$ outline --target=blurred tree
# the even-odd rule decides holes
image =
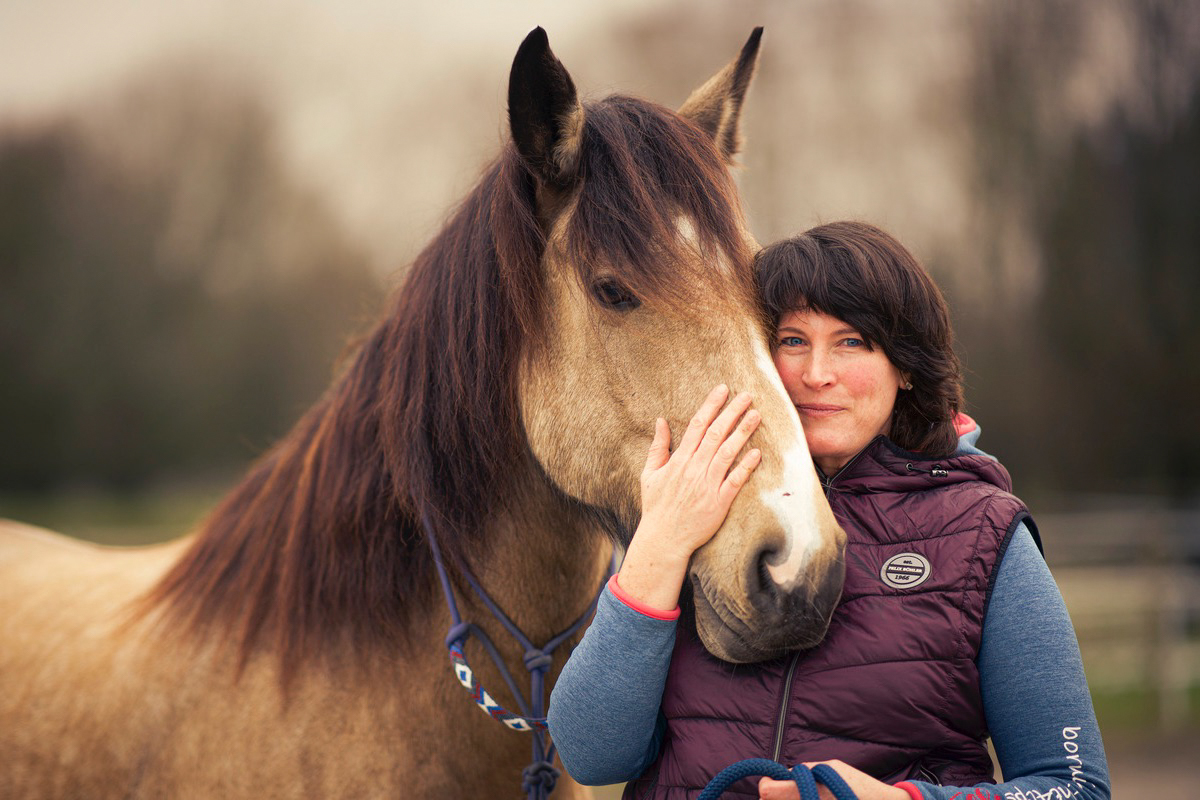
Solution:
[[[1089,474],[1102,487],[1168,494],[1183,502],[1200,491],[1200,425],[1195,412],[1200,406],[1200,186],[1200,97],[1197,93],[1187,114],[1164,130],[1149,130],[1118,113],[1099,132],[1079,135],[1070,151],[1062,180],[1046,190],[1051,199],[1040,230],[1046,261],[1045,288],[1038,307],[1048,368],[1056,372],[1045,410],[1049,419],[1072,419],[1054,438],[1058,468],[1067,474]]]
[[[974,21],[978,56],[972,105],[977,153],[979,256],[992,276],[1004,276],[1022,258],[1035,268],[1037,290],[1022,303],[1006,303],[998,285],[995,309],[960,322],[971,369],[969,394],[989,430],[989,441],[1018,477],[1020,489],[1031,485],[1044,492],[1148,492],[1194,502],[1200,489],[1200,422],[1192,411],[1200,402],[1200,237],[1200,50],[1197,46],[1200,8],[1171,0],[1087,5],[1056,0],[983,7]]]
[[[292,177],[280,156],[270,115],[245,88],[213,81],[184,70],[169,70],[83,117],[0,134],[0,449],[0,486],[5,490],[41,490],[78,483],[126,487],[168,475],[227,469],[242,464],[282,432],[329,381],[331,363],[378,287],[365,255],[344,236],[322,203]]]

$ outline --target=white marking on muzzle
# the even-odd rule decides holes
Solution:
[[[792,590],[800,581],[811,552],[819,548],[819,517],[813,502],[822,495],[817,485],[817,478],[798,415],[780,379],[767,349],[756,340],[754,347],[756,363],[768,383],[774,386],[785,401],[790,412],[788,418],[794,427],[792,446],[782,453],[783,467],[778,485],[763,488],[760,492],[763,505],[774,511],[785,534],[785,550],[782,562],[766,564],[769,577],[784,591]],[[786,431],[779,431],[780,440],[786,442],[788,438]]]

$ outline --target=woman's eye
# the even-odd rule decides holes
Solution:
[[[787,337],[782,337],[780,341],[781,346],[791,347],[800,346],[804,341],[799,337],[789,336]]]
[[[600,304],[613,310],[624,312],[634,310],[640,306],[641,302],[636,296],[620,283],[611,279],[600,279],[593,284],[592,289],[593,295]]]
[[[851,337],[844,340],[845,344],[851,347],[861,347],[865,345],[865,343],[862,339]]]

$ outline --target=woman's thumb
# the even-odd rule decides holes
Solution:
[[[670,433],[669,426],[665,419],[657,418],[655,424],[655,433],[648,452],[646,464],[646,469],[659,469],[667,463],[670,455]]]

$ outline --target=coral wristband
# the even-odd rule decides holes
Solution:
[[[672,621],[678,619],[681,612],[678,606],[669,611],[653,608],[638,601],[625,593],[619,584],[616,573],[609,580],[607,586],[614,596],[626,606],[643,615],[657,620]]]

